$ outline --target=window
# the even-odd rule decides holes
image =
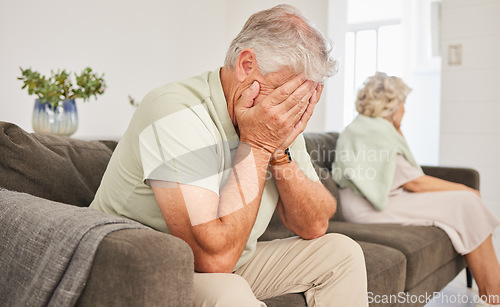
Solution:
[[[401,76],[404,71],[404,32],[401,23],[401,17],[402,9],[400,0],[348,0],[348,32],[346,33],[345,71],[344,106],[344,126],[348,125],[356,115],[355,102],[357,91],[366,79],[377,71],[385,72],[391,75]]]

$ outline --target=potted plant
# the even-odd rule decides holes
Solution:
[[[68,136],[73,134],[77,130],[78,124],[78,118],[75,100],[80,98],[86,101],[92,96],[96,97],[104,93],[106,85],[103,76],[92,72],[91,68],[87,67],[79,75],[75,73],[73,75],[65,70],[55,72],[51,70],[51,75],[47,77],[36,71],[31,70],[31,68],[25,69],[20,68],[22,75],[18,79],[23,82],[22,90],[26,88],[29,94],[38,96],[35,103],[32,120],[32,125],[35,132],[40,133],[49,133]]]

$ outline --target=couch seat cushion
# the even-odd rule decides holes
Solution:
[[[391,247],[403,253],[406,258],[406,283],[405,290],[411,289],[421,281],[442,266],[454,259],[458,255],[454,249],[449,238],[444,231],[436,227],[420,226],[405,226],[389,224],[358,224],[343,222],[330,223],[328,232],[335,232],[344,234],[358,241],[369,242]]]
[[[270,298],[262,301],[266,304],[267,307],[305,307],[307,306],[306,302],[305,297],[302,293],[290,293],[283,295],[279,296]]]
[[[396,294],[404,291],[405,285],[407,264],[405,255],[400,251],[393,248],[372,243],[357,241],[362,248],[364,253],[367,272],[368,288],[368,292],[374,295],[379,295]],[[380,307],[384,305],[376,305]]]

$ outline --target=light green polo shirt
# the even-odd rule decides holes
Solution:
[[[158,206],[151,187],[147,184],[147,180],[159,180],[183,183],[207,189],[218,194],[229,174],[233,163],[233,158],[239,143],[239,139],[229,115],[220,79],[220,69],[180,82],[168,84],[153,90],[145,97],[137,109],[126,132],[123,136],[113,154],[91,207],[105,212],[132,219],[168,234],[168,229]],[[236,269],[248,261],[255,251],[257,240],[265,231],[276,207],[279,196],[273,177],[268,174],[257,218],[245,248],[235,268]],[[314,181],[319,180],[305,147],[305,142],[301,134],[289,148],[294,160],[307,177]]]

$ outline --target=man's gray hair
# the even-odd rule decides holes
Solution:
[[[279,5],[270,9],[261,11],[254,14],[248,19],[243,28],[231,44],[225,58],[225,66],[234,68],[241,50],[249,48],[255,52],[260,72],[264,75],[286,68],[290,68],[297,74],[304,73],[307,79],[317,82],[324,82],[326,78],[336,73],[337,69],[336,61],[332,59],[330,53],[332,49],[330,41],[321,34],[295,7],[288,5]]]

